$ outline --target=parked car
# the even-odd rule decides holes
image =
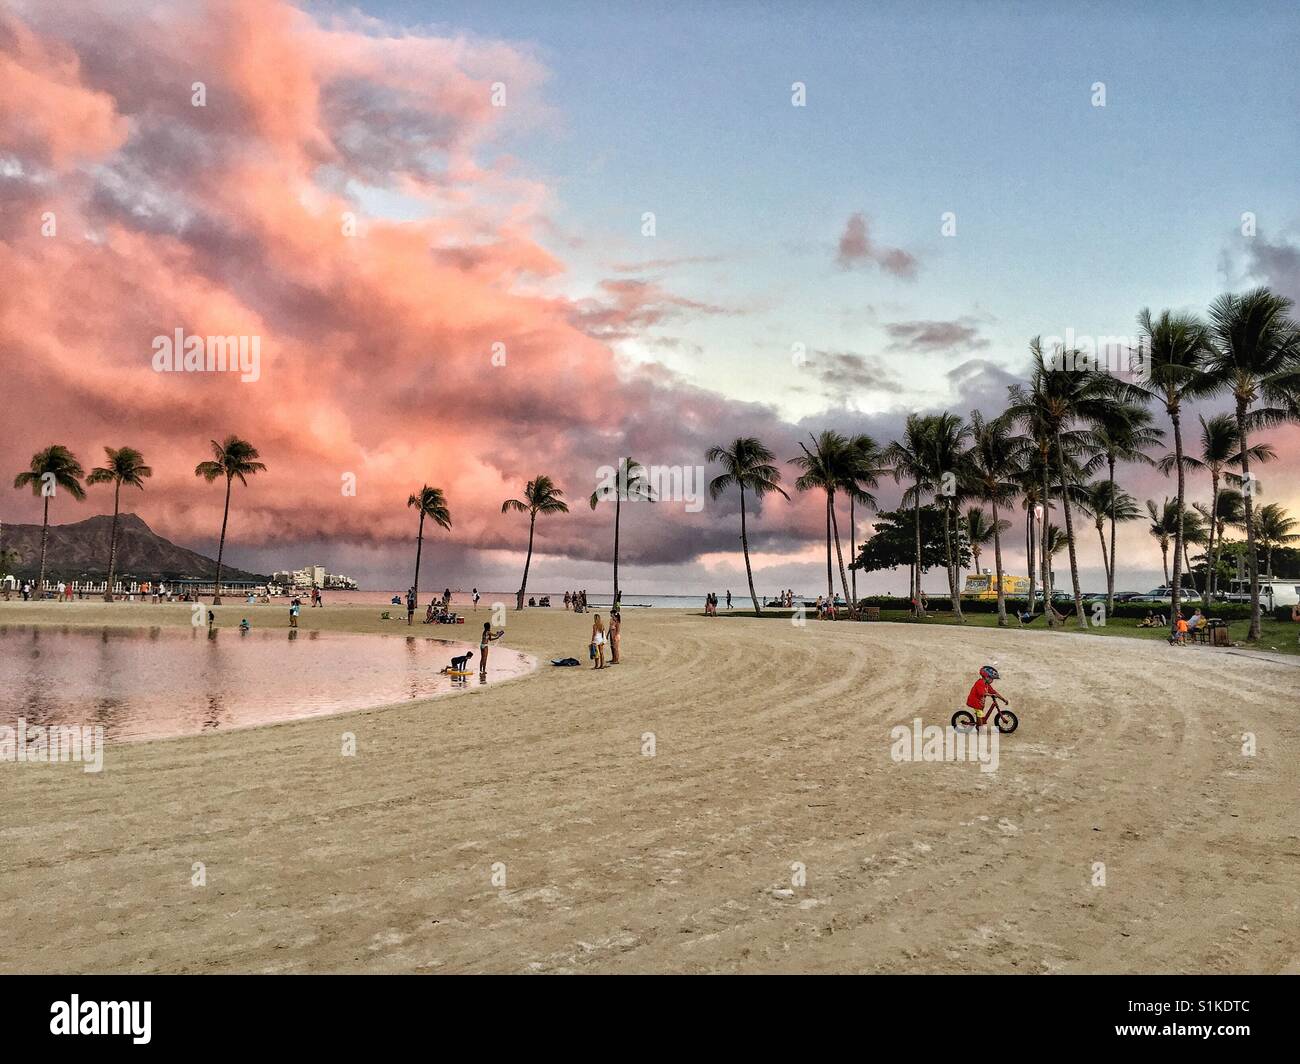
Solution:
[[[1167,604],[1172,604],[1172,586],[1167,584],[1135,596],[1129,600],[1140,604],[1149,602]],[[1196,587],[1190,584],[1184,584],[1180,600],[1182,602],[1200,601],[1200,592]]]

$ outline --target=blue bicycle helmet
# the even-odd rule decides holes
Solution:
[[[979,671],[981,677],[987,682],[991,682],[1000,679],[1000,675],[995,665],[984,665]]]

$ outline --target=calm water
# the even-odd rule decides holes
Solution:
[[[520,675],[536,665],[530,657],[497,644],[492,648],[486,681],[477,676],[478,646],[420,636],[371,636],[283,629],[250,631],[165,628],[60,628],[0,625],[0,724],[14,725],[20,716],[30,724],[104,725],[108,740],[127,741],[230,729],[419,699]],[[452,657],[473,649],[473,675],[465,680],[438,674]]]
[[[705,595],[642,595],[623,591],[623,608],[644,607],[703,609]],[[404,615],[404,591],[364,591],[324,591],[326,605],[358,604],[389,605],[394,594],[403,599],[401,609]],[[516,592],[490,592],[481,590],[478,611],[486,620],[494,603],[501,603],[513,611]],[[468,591],[452,591],[452,607],[472,618],[472,594]],[[589,606],[608,609],[611,602],[611,592],[607,587],[599,592],[588,589]],[[441,598],[442,588],[436,588],[431,591],[422,587],[419,596],[419,611],[422,616],[428,601]],[[563,612],[563,592],[530,592],[528,597],[538,599],[549,593],[553,610]],[[747,589],[744,594],[732,587],[733,601],[737,607],[749,602]],[[725,586],[715,589],[720,598],[725,600]],[[277,606],[288,601],[287,596],[272,600]],[[236,596],[227,596],[226,602],[239,602]],[[310,606],[309,599],[303,595],[304,609]]]

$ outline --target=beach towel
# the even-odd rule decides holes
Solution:
[[[551,664],[554,666],[567,667],[575,667],[580,665],[580,662],[576,658],[568,657],[570,658],[555,659],[551,659]]]

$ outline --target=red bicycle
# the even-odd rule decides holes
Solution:
[[[994,725],[1004,734],[1009,734],[1015,731],[1018,726],[1018,717],[1007,708],[998,709],[999,701],[1003,707],[1007,706],[1007,701],[990,694],[992,703],[987,714],[977,717],[975,712],[968,708],[961,709],[954,713],[951,719],[952,728],[979,728],[988,724],[990,716]]]

